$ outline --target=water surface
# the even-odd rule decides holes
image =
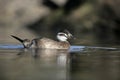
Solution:
[[[51,80],[49,79],[54,80],[120,80],[120,75],[119,77],[120,71],[120,52],[119,48],[107,47],[102,47],[82,46],[71,46],[70,50],[63,50],[43,49],[32,49],[26,50],[28,49],[23,49],[23,46],[21,45],[14,45],[9,44],[5,45],[0,45],[0,80]]]

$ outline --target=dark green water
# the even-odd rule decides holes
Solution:
[[[120,80],[120,50],[116,48],[94,47],[76,46],[72,46],[70,50],[69,51],[65,50],[59,50],[41,49],[31,49],[27,50],[21,49],[20,50],[21,46],[16,46],[12,45],[12,46],[5,45],[1,45],[0,48],[0,80]]]

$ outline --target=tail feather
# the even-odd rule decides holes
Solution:
[[[22,43],[23,43],[23,40],[15,36],[11,35],[12,37],[16,39]]]

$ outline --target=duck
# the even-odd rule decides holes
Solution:
[[[67,30],[62,31],[58,32],[56,36],[57,38],[57,40],[55,40],[48,38],[45,37],[35,38],[31,40],[27,39],[22,39],[16,36],[12,35],[11,36],[16,39],[20,42],[21,42],[25,49],[26,48],[35,48],[50,49],[69,49],[70,48],[70,44],[68,40],[74,38],[72,34]]]

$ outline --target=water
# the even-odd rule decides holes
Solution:
[[[82,46],[71,46],[70,50],[60,50],[42,49],[33,49],[25,50],[22,45],[14,45],[9,44],[5,45],[0,45],[0,80],[51,80],[49,79],[54,80],[120,80],[120,75],[119,77],[120,71],[120,52],[119,48],[103,47]]]

